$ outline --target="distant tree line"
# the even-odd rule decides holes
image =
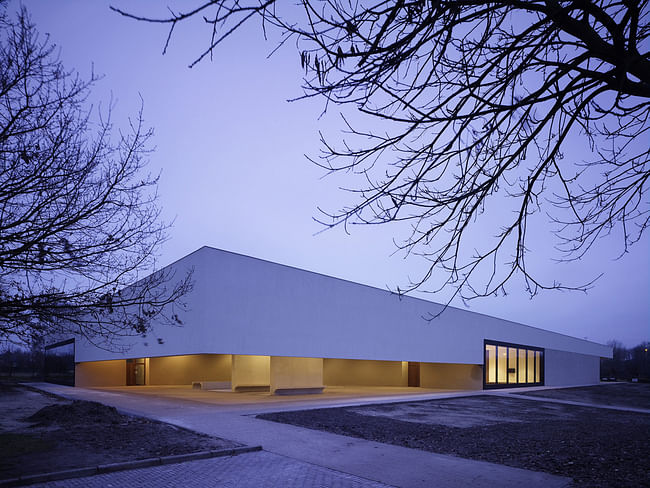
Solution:
[[[0,379],[7,381],[44,381],[74,386],[74,341],[65,341],[54,345],[46,346],[42,339],[33,341],[28,345],[15,346],[7,342],[4,348],[0,348]]]
[[[32,347],[28,349],[19,347],[9,347],[0,353],[0,377],[19,380],[43,380],[45,352],[42,347]]]
[[[617,341],[611,341],[607,343],[613,348],[613,359],[601,359],[601,378],[621,380],[631,380],[637,377],[639,381],[650,382],[650,342],[643,342],[632,348],[627,348],[621,343]]]

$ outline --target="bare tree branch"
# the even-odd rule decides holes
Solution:
[[[127,132],[115,135],[110,121],[110,107],[106,118],[96,122],[84,104],[95,78],[85,81],[62,66],[48,38],[40,39],[24,7],[13,21],[3,11],[0,20],[0,339],[31,342],[35,336],[76,333],[103,347],[111,348],[121,336],[147,333],[152,317],[166,318],[169,323],[179,323],[173,307],[191,287],[190,275],[173,277],[169,270],[161,270],[144,279],[141,275],[153,270],[157,250],[165,238],[166,224],[161,223],[155,189],[159,177],[145,173],[148,140],[153,132],[143,126],[142,112],[131,122]]]
[[[173,24],[205,14],[213,34],[207,49],[202,51],[197,62],[254,14],[287,37],[295,37],[305,74],[305,97],[321,96],[333,104],[350,105],[385,128],[369,130],[345,122],[345,135],[338,145],[325,141],[318,164],[328,172],[348,171],[355,201],[337,212],[326,212],[320,220],[326,227],[407,222],[412,230],[397,243],[399,249],[425,257],[428,267],[403,292],[424,287],[434,291],[449,287],[464,300],[500,293],[515,276],[522,277],[531,296],[543,289],[588,289],[592,282],[575,285],[539,281],[527,266],[529,225],[533,215],[549,215],[563,260],[574,260],[586,255],[600,236],[622,232],[624,250],[641,238],[650,220],[648,188],[650,145],[650,54],[648,47],[650,29],[648,1],[560,0],[446,1],[411,0],[381,1],[301,0],[296,7],[284,2],[213,0],[168,18],[138,19]],[[476,236],[478,225],[489,214],[498,215],[503,224],[490,235]],[[565,153],[580,144],[582,160],[569,160]],[[137,17],[115,8],[122,16]]]

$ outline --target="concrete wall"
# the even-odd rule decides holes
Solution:
[[[482,365],[439,363],[420,363],[420,386],[427,388],[458,389],[483,389],[483,372]]]
[[[323,360],[323,384],[330,386],[345,386],[349,385],[360,386],[407,386],[407,371],[403,366],[402,361],[382,361],[341,359],[327,358]]]
[[[262,386],[270,386],[270,356],[232,355],[232,389],[234,391],[241,387]]]
[[[230,381],[231,375],[231,355],[201,354],[203,355],[190,355],[159,357],[150,358],[148,367],[149,385],[188,385],[195,381]]]
[[[271,393],[275,393],[280,390],[319,389],[323,387],[323,360],[319,358],[274,357],[270,358],[270,385]]]
[[[483,339],[508,342],[588,355],[611,357],[611,347],[448,306],[432,323],[422,319],[440,311],[443,305],[410,297],[400,297],[383,290],[204,246],[167,268],[177,276],[183,276],[187,270],[194,269],[194,289],[183,299],[189,305],[186,311],[176,310],[184,325],[176,327],[155,323],[149,338],[129,338],[129,357],[149,357],[200,353],[325,358],[338,358],[439,363],[483,364]],[[105,351],[79,340],[76,349],[76,361],[125,358],[123,354]]]
[[[126,360],[114,360],[110,361],[102,361],[75,363],[75,386],[82,387],[105,386],[126,386]]]
[[[600,380],[600,358],[593,356],[567,352],[550,349],[545,349],[544,381],[546,386],[567,386],[591,384],[597,384]]]

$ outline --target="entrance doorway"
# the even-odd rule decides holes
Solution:
[[[136,359],[127,359],[126,362],[126,385],[129,386],[145,385],[145,362],[144,358],[140,358]]]
[[[408,362],[408,387],[420,387],[420,362]]]

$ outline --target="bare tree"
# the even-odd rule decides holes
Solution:
[[[146,333],[154,317],[176,322],[173,306],[190,287],[190,276],[180,276],[175,282],[169,271],[158,271],[147,277],[140,276],[153,270],[155,253],[165,238],[166,225],[160,222],[155,193],[157,178],[145,173],[147,142],[152,132],[144,128],[141,114],[131,123],[127,133],[113,134],[110,117],[95,120],[85,103],[95,77],[85,82],[77,74],[65,70],[48,38],[40,38],[25,9],[21,9],[13,20],[4,10],[0,19],[0,339],[28,343],[46,334],[77,333],[104,347],[111,347],[119,336]]]
[[[372,130],[344,119],[345,136],[336,144],[323,140],[324,152],[316,162],[330,172],[349,172],[356,200],[350,205],[321,219],[326,226],[404,222],[410,230],[397,242],[400,249],[426,257],[427,269],[402,292],[426,285],[431,292],[451,286],[454,296],[470,299],[506,291],[504,286],[518,275],[531,296],[547,288],[588,288],[591,283],[572,285],[540,281],[527,265],[530,233],[538,215],[549,216],[561,260],[576,260],[589,252],[597,238],[614,232],[622,237],[622,252],[642,237],[650,217],[648,190],[650,143],[650,54],[648,50],[650,8],[647,0],[533,0],[529,1],[407,0],[301,0],[295,5],[274,0],[216,0],[199,2],[181,12],[168,11],[163,17],[139,16],[113,7],[120,14],[143,21],[169,24],[166,50],[176,26],[196,19],[205,23],[208,39],[192,65],[212,55],[215,48],[248,21],[261,19],[263,29],[278,28],[282,42],[294,40],[305,71],[305,97],[324,96],[328,104],[351,105],[370,119]],[[480,225],[488,214],[502,223],[487,235]]]

